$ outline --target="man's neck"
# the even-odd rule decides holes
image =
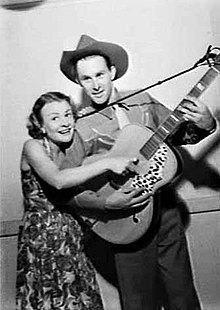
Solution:
[[[118,100],[118,92],[116,88],[114,87],[112,90],[112,91],[108,104],[110,104]]]

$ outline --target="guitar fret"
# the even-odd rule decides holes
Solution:
[[[199,82],[195,87],[201,91],[204,91],[206,87],[206,85],[205,85],[201,82]]]
[[[146,157],[149,160],[156,151],[159,146],[163,141],[163,139],[159,139],[161,138],[157,135],[153,134],[146,144],[144,145],[140,151],[142,155]]]
[[[153,135],[149,141],[150,141],[151,145],[150,145],[152,148],[152,152],[155,148],[159,147],[158,146],[162,141],[163,140],[159,139],[159,136],[155,135]]]
[[[150,153],[150,154],[154,151],[155,147],[156,146],[152,144],[154,143],[152,139],[150,138],[147,144],[143,146],[145,147],[142,148],[142,152],[146,155],[145,156]]]
[[[150,149],[150,145],[146,146],[143,146],[141,150],[141,154],[148,160],[150,159],[152,155],[150,154],[152,154],[152,150]]]
[[[170,119],[171,117],[174,121],[179,122],[179,118],[178,117],[174,115],[174,113],[170,115]]]
[[[172,133],[171,132],[179,123],[182,119],[183,118],[179,119],[181,118],[176,119],[178,118],[174,119],[172,117],[172,113],[169,118],[164,122],[163,127],[167,127],[166,128],[168,132],[168,133]]]
[[[200,89],[196,88],[195,88],[189,92],[188,95],[194,98],[197,98],[201,95],[202,91]]]
[[[170,118],[166,121],[165,125],[168,131],[171,132],[174,127],[175,127],[178,122],[179,124],[179,121],[177,122],[173,120]]]
[[[215,68],[210,68],[207,72],[188,94],[189,95],[193,97],[198,98],[206,89],[216,77],[219,73],[219,71]]]
[[[212,67],[212,68],[218,75],[220,72],[220,64],[219,66],[219,71],[216,67]]]
[[[153,134],[146,144],[144,145],[140,151],[145,157],[149,160],[156,151],[163,141],[168,137],[171,132],[177,125],[182,119],[182,114],[175,110],[170,115],[164,122],[157,131],[157,132]]]
[[[178,119],[178,123],[180,121],[182,121],[183,117],[182,111],[181,113],[180,111],[176,109],[173,111],[173,115],[176,115],[174,116]],[[180,102],[179,106],[181,104]]]
[[[160,128],[166,132],[164,133],[169,133],[169,131],[163,126]]]

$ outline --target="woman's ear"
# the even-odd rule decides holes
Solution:
[[[111,70],[110,68],[111,74],[111,80],[113,81],[115,79],[116,75],[116,70],[115,66],[111,66]]]

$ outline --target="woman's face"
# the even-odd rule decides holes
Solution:
[[[60,102],[56,101],[45,104],[41,110],[41,114],[43,122],[42,128],[45,130],[47,138],[57,144],[70,142],[73,136],[75,122],[71,107],[68,102],[64,101]]]

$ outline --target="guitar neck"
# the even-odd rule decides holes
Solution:
[[[156,131],[140,150],[141,154],[147,159],[149,160],[157,150],[159,147],[165,140],[178,126],[183,120],[183,115],[179,110],[178,112],[178,107],[184,102],[184,98],[159,127]],[[214,66],[210,68],[189,92],[188,95],[194,98],[199,98],[202,94],[214,80],[220,72],[220,55],[219,55]]]

